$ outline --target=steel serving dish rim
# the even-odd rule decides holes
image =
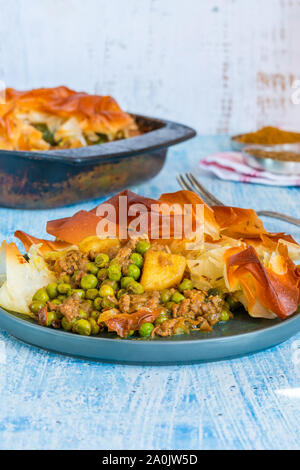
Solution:
[[[232,148],[237,151],[240,151],[245,148],[254,148],[252,147],[260,148],[267,151],[290,152],[298,153],[300,156],[300,142],[298,143],[276,144],[271,144],[263,145],[265,144],[244,143],[240,142],[237,140],[242,134],[238,135],[235,135],[230,138]]]
[[[291,161],[277,160],[272,158],[264,157],[259,157],[252,153],[247,152],[247,150],[253,150],[257,149],[267,151],[288,151],[286,150],[278,150],[273,147],[284,147],[282,146],[257,146],[250,145],[252,146],[246,146],[242,149],[242,153],[248,164],[253,168],[260,170],[266,170],[273,173],[284,175],[300,175],[300,158],[299,162],[295,161]]]

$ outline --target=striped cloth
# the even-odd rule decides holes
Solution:
[[[239,182],[253,183],[260,184],[278,186],[300,186],[300,175],[285,175],[277,174],[266,171],[257,170],[249,166],[244,156],[239,152],[222,152],[218,153],[215,153],[200,160],[199,165],[200,172],[211,173],[221,179]]]

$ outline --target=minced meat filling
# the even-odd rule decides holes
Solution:
[[[144,257],[151,245],[145,240],[127,242],[120,247],[115,247],[108,253],[91,252],[87,254],[77,250],[70,250],[56,260],[50,267],[57,277],[57,281],[38,291],[33,297],[30,308],[42,325],[63,329],[84,335],[95,335],[106,330],[115,331],[122,337],[133,336],[137,330],[141,337],[166,336],[187,333],[191,330],[210,331],[218,322],[229,320],[232,316],[224,296],[215,289],[206,291],[195,288],[187,273],[179,285],[160,291],[156,290],[144,292],[143,286],[140,281],[143,270]],[[157,245],[154,250],[159,252]],[[163,246],[162,252],[166,253]]]
[[[198,316],[202,316],[209,321],[210,325],[214,325],[219,322],[223,307],[224,302],[222,298],[218,295],[211,296],[207,296],[207,292],[203,291],[194,290],[184,291],[185,297],[180,303],[173,306],[172,311],[173,317],[183,317],[194,318]]]
[[[131,240],[119,249],[115,257],[115,259],[119,264],[122,268],[124,268],[128,266],[128,264],[132,264],[130,257],[134,250],[136,245],[136,241],[135,240]]]
[[[71,250],[63,257],[58,259],[55,264],[54,269],[60,276],[65,275],[73,275],[77,271],[85,271],[87,263],[89,262],[89,258],[87,254],[79,251],[80,250]]]
[[[153,292],[141,294],[142,295],[133,295],[125,294],[120,298],[118,306],[120,312],[125,313],[132,313],[142,308],[146,308],[150,310],[154,310],[154,309],[158,308],[160,301],[160,295],[158,291],[153,291]]]

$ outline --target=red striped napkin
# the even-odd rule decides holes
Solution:
[[[211,173],[221,179],[239,182],[254,183],[259,184],[279,186],[300,186],[300,175],[285,175],[277,174],[266,171],[257,170],[249,166],[244,156],[239,152],[221,152],[219,153],[215,153],[200,160],[199,165],[200,171],[204,173]]]

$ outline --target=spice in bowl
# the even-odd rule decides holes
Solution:
[[[300,154],[294,152],[280,151],[269,151],[262,148],[249,147],[244,150],[245,153],[255,157],[264,159],[265,158],[285,162],[300,162]]]
[[[255,132],[239,135],[232,139],[243,144],[249,144],[272,145],[280,145],[287,144],[300,143],[300,133],[288,131],[283,130],[276,127],[268,126]]]

